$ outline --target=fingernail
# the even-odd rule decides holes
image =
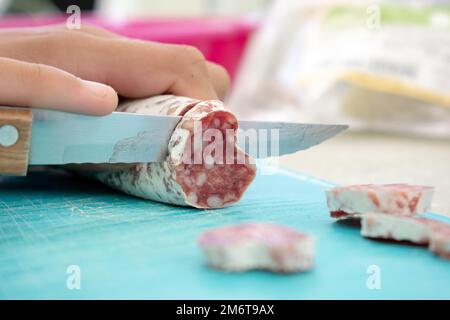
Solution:
[[[101,83],[85,80],[83,80],[83,83],[86,88],[87,89],[95,95],[101,98],[104,98],[110,94],[111,94],[111,87],[103,84]]]

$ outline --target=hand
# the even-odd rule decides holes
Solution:
[[[201,99],[223,99],[229,87],[229,78],[225,70],[220,66],[207,61],[198,50],[191,46],[165,44],[128,39],[92,26],[84,26],[79,30],[71,30],[54,27],[0,30],[0,105],[56,109],[63,111],[96,115],[105,115],[115,110],[118,102],[118,95],[129,98],[141,98],[159,94],[167,93]]]

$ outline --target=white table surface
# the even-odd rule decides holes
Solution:
[[[369,133],[343,133],[332,139],[310,149],[299,152],[295,154],[282,157],[281,164],[289,168],[309,174],[322,179],[341,184],[386,183],[404,183],[430,185],[436,187],[432,205],[432,211],[439,214],[450,216],[450,141],[421,138]]]

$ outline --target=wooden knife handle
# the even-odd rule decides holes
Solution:
[[[4,175],[25,176],[27,172],[30,146],[32,123],[33,115],[31,109],[0,107],[0,175]]]

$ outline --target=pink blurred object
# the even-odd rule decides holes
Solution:
[[[207,59],[222,65],[226,68],[232,77],[236,74],[245,46],[250,36],[258,27],[258,23],[255,19],[243,18],[191,18],[179,19],[153,18],[149,20],[135,20],[116,22],[101,19],[94,16],[87,16],[82,19],[82,23],[96,25],[125,36],[132,38],[170,43],[185,44],[194,46],[201,50]],[[34,27],[55,24],[64,24],[68,16],[16,16],[2,17],[0,21],[0,28]]]

